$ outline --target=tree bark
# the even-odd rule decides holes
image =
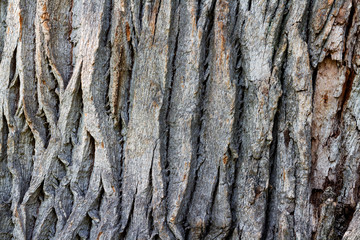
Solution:
[[[0,8],[0,239],[281,239],[360,239],[360,37],[360,2],[356,0],[265,0],[184,0],[1,0]]]

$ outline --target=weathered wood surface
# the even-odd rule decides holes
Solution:
[[[356,0],[265,0],[187,0],[0,0],[0,239],[278,239],[360,239],[360,76],[360,2]]]

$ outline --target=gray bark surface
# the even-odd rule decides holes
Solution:
[[[265,0],[90,0],[0,0],[0,239],[233,239],[348,239],[360,239],[360,3],[356,0]]]

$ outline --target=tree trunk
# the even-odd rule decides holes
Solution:
[[[360,2],[356,0],[186,0],[0,0],[0,239],[275,239],[360,239],[360,74]]]

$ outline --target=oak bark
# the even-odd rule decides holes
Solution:
[[[360,34],[360,2],[356,0],[247,0],[91,0],[0,0],[0,239],[337,239],[360,239]]]

